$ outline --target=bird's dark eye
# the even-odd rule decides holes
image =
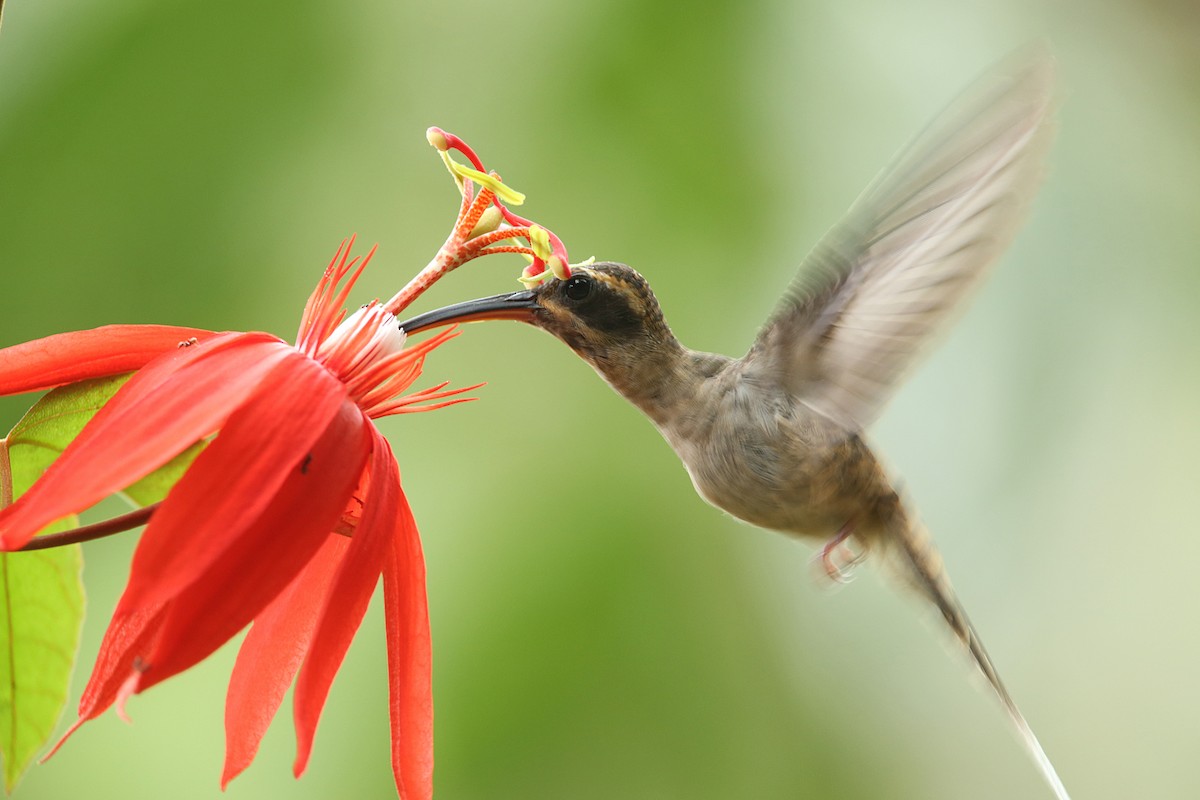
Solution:
[[[584,299],[589,295],[591,288],[591,279],[581,276],[573,276],[567,280],[564,291],[568,299],[575,301],[580,301]]]

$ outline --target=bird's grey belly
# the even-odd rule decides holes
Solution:
[[[728,398],[732,406],[707,418],[687,420],[686,428],[662,431],[683,461],[699,494],[713,505],[742,520],[761,527],[827,539],[855,515],[878,493],[881,472],[862,440],[803,407],[757,405],[752,411],[740,406],[737,395]]]
[[[708,459],[704,453],[683,461],[697,491],[707,502],[746,522],[765,528],[818,537],[828,537],[846,520],[833,513],[829,503],[822,501],[825,493],[818,463],[784,463],[758,464],[769,469],[755,469],[757,459],[752,455],[741,454],[733,458]]]

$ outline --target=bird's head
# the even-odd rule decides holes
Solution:
[[[509,319],[527,322],[556,336],[587,361],[619,389],[638,372],[641,364],[658,356],[673,354],[680,346],[667,325],[657,300],[645,279],[629,266],[613,263],[598,263],[585,266],[573,266],[569,278],[551,280],[536,289],[492,296],[449,306],[414,317],[400,325],[408,334],[453,323],[494,319]]]

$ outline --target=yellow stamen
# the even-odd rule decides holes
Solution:
[[[452,159],[447,151],[443,150],[438,153],[461,191],[463,190],[464,185],[462,176],[456,171],[457,162]]]
[[[469,234],[467,238],[471,239],[483,234],[490,233],[498,229],[503,220],[503,216],[499,208],[493,205],[487,208],[482,214]]]
[[[539,285],[546,279],[546,272],[538,273],[537,275],[533,275],[528,271],[532,268],[527,266],[518,280],[523,284],[528,287]]]
[[[445,156],[448,160],[448,167],[461,179],[467,179],[490,189],[505,202],[515,206],[523,204],[525,199],[525,195],[505,185],[497,176],[479,171],[461,164]]]
[[[534,252],[536,256],[544,261],[548,260],[552,254],[551,244],[548,232],[543,228],[535,224],[529,226],[529,239],[531,244],[531,248]]]
[[[546,262],[548,270],[557,278],[561,280],[566,278],[568,274],[564,264],[560,258],[556,256],[551,256]]]

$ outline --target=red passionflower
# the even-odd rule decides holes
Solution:
[[[456,334],[450,330],[410,347],[394,316],[442,274],[481,254],[520,251],[542,270],[566,271],[566,253],[555,236],[510,213],[500,200],[521,201],[493,174],[460,166],[445,155],[448,146],[439,147],[464,197],[455,228],[431,264],[387,304],[372,302],[347,316],[344,306],[351,288],[375,250],[362,259],[349,257],[353,239],[342,245],[307,303],[295,346],[267,333],[206,331],[168,326],[116,326],[55,336],[0,351],[0,395],[24,392],[137,370],[37,482],[12,505],[0,511],[0,550],[20,550],[43,527],[130,485],[197,442],[208,443],[153,514],[134,555],[128,584],[108,628],[70,735],[83,723],[125,699],[194,665],[252,622],[231,676],[226,709],[227,752],[222,786],[250,763],[287,687],[295,680],[296,776],[305,769],[323,703],[381,575],[384,584],[393,768],[400,797],[425,799],[432,794],[432,710],[430,637],[421,546],[392,450],[371,420],[387,415],[438,408],[465,400],[444,383],[405,396],[429,352]],[[500,220],[480,222],[489,207],[499,208]]]
[[[5,390],[28,389],[42,372],[72,381],[131,366],[125,357],[155,350],[174,337],[169,350],[147,361],[25,495],[0,513],[0,545],[17,550],[47,524],[121,490],[213,432],[217,433],[153,515],[135,552],[128,585],[116,608],[72,730],[131,693],[139,692],[199,662],[253,621],[234,668],[228,696],[226,781],[249,764],[287,686],[296,678],[297,775],[304,769],[325,697],[382,573],[384,578],[395,773],[401,797],[430,796],[432,756],[429,634],[420,543],[390,446],[370,420],[381,416],[456,402],[442,386],[400,397],[420,373],[424,355],[449,337],[443,334],[409,349],[393,315],[376,302],[345,318],[346,293],[370,258],[350,259],[348,243],[340,249],[307,305],[295,347],[266,333],[206,333],[134,326],[64,335],[5,351]],[[102,356],[74,368],[76,348]],[[121,351],[104,354],[99,342],[121,337]]]

